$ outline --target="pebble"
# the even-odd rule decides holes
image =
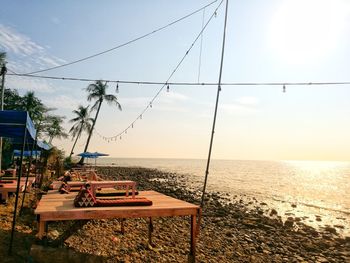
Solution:
[[[313,228],[302,223],[299,217],[295,217],[291,213],[284,223],[275,209],[269,209],[265,212],[267,204],[263,202],[256,202],[261,205],[253,209],[246,197],[236,195],[228,202],[221,198],[224,194],[216,192],[206,195],[206,205],[203,209],[200,234],[197,243],[196,259],[200,262],[343,262],[350,262],[350,239],[343,239],[337,236],[336,227],[326,227],[321,234]],[[106,220],[100,225],[97,220],[91,221],[84,226],[80,234],[75,234],[66,241],[67,246],[79,251],[96,255],[98,253],[107,258],[107,262],[187,262],[189,250],[189,223],[187,219],[179,217],[171,217],[154,220],[154,229],[152,241],[156,245],[149,250],[147,239],[147,221],[143,219],[127,219],[124,236],[116,232],[120,225],[112,220]],[[192,190],[188,182],[188,176],[151,169],[132,167],[99,167],[99,173],[106,175],[106,179],[133,180],[138,181],[138,190],[155,190],[182,200],[198,204],[202,193],[194,185]],[[297,227],[293,226],[298,221]],[[316,216],[316,220],[322,217]],[[154,181],[155,177],[160,180]]]

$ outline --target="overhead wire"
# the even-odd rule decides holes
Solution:
[[[217,12],[217,11],[224,1],[222,0],[221,1],[215,10],[196,37],[190,46],[175,67],[169,76],[166,81],[153,97],[141,113],[137,116],[135,120],[131,122],[129,126],[117,134],[113,136],[102,136],[103,139],[108,141],[115,140],[120,136],[120,140],[123,134],[126,134],[128,129],[133,127],[135,122],[140,119],[142,119],[143,114],[150,108],[152,108],[152,105],[155,100],[163,90],[166,86],[168,92],[168,83],[169,81],[179,68],[200,37],[206,28]],[[97,133],[100,135],[102,134]]]
[[[203,33],[201,36],[200,47],[199,54],[198,71],[198,75],[197,82],[201,81],[200,80],[201,66],[202,54],[203,38]],[[205,14],[205,9],[203,9],[202,18],[202,25],[201,25],[203,29],[204,24]]]
[[[154,30],[128,41],[108,49],[88,56],[75,60],[70,62],[55,66],[40,70],[29,72],[24,74],[35,74],[52,70],[72,65],[80,62],[85,61],[90,59],[110,52],[128,45],[154,34],[175,24],[201,11],[217,2],[219,0],[214,0],[206,5],[184,16]]]
[[[166,85],[168,84],[174,86],[216,86],[219,84],[216,82],[174,82],[152,81],[130,80],[101,79],[70,77],[51,76],[37,75],[12,73],[8,73],[7,76],[13,76],[35,78],[50,79],[54,80],[71,81],[91,82],[95,82],[99,80],[104,82],[120,84],[127,84],[150,85]],[[227,82],[221,83],[221,86],[279,86],[283,85],[294,86],[317,85],[349,85],[350,81],[328,81],[324,82]]]

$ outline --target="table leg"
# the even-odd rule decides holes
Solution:
[[[195,262],[195,258],[196,240],[196,215],[191,215],[191,233],[190,248],[190,252],[188,260],[188,262],[192,262],[191,263]]]
[[[130,196],[129,195],[129,186],[127,184],[126,189],[126,197]]]
[[[121,220],[121,232],[124,236],[125,231],[124,224],[125,220],[123,217]]]
[[[41,220],[39,221],[38,232],[38,238],[41,239],[43,238],[44,234],[47,229],[46,222]]]
[[[150,246],[153,246],[152,240],[152,236],[153,230],[154,230],[152,217],[150,217],[149,220],[149,226],[148,231],[149,229],[148,234],[148,242]]]
[[[1,196],[3,197],[1,197],[3,202],[6,203],[8,198],[8,192],[6,191],[2,191]]]
[[[132,187],[132,198],[135,198],[136,190],[136,186],[135,185],[137,184],[133,184]]]

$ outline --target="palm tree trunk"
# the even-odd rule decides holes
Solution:
[[[82,131],[83,126],[82,126],[79,131],[77,135],[76,139],[73,145],[70,153],[69,157],[70,159],[73,153],[73,151],[80,136]]]
[[[95,118],[88,137],[84,150],[84,152],[86,152],[88,148],[93,131],[98,117],[99,113],[103,100],[104,99],[100,100],[98,108],[96,113]],[[84,162],[84,157],[82,157],[79,162],[79,164],[83,164]]]

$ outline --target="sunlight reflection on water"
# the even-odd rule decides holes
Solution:
[[[293,161],[258,161],[212,160],[208,183],[208,190],[228,193],[232,195],[245,195],[249,197],[255,197],[259,200],[267,203],[278,210],[280,215],[285,217],[290,216],[305,217],[305,222],[316,227],[327,225],[343,225],[344,229],[336,229],[344,234],[350,235],[350,162]],[[135,166],[155,168],[187,175],[189,182],[194,184],[198,190],[202,189],[206,164],[206,160],[158,159],[126,159],[100,158],[99,165],[113,164],[120,166]],[[321,221],[316,221],[316,215],[321,217]]]

